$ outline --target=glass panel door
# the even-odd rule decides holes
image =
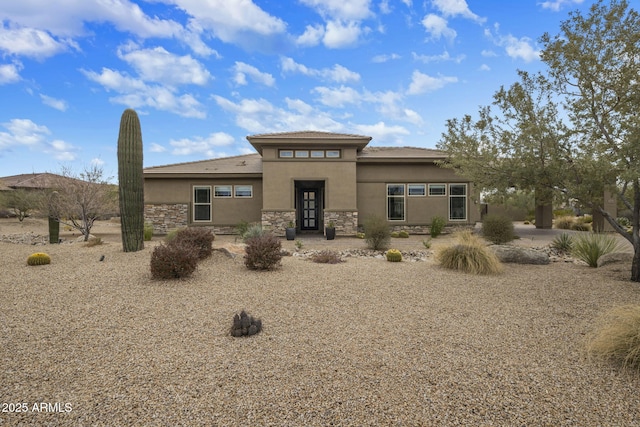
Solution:
[[[302,190],[302,219],[301,230],[318,230],[318,189],[311,189],[309,190]]]

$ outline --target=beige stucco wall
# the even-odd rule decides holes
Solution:
[[[260,179],[256,178],[247,179],[241,178],[225,178],[215,179],[195,178],[173,179],[166,178],[162,179],[145,178],[145,204],[164,204],[189,203],[189,223],[193,223],[192,218],[193,186],[212,186],[212,222],[219,226],[233,226],[243,220],[249,222],[261,222],[261,210],[263,202],[262,195],[262,184]],[[213,198],[213,189],[214,185],[253,185],[253,198]],[[197,224],[207,224],[198,220]]]

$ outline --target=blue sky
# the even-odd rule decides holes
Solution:
[[[361,134],[373,137],[371,145],[435,147],[448,119],[476,112],[479,105],[489,105],[496,90],[517,80],[516,70],[540,71],[538,38],[545,32],[555,35],[571,10],[587,11],[593,0],[93,0],[24,0],[0,2],[0,176],[36,172],[59,172],[63,166],[78,171],[91,164],[99,164],[107,176],[117,178],[116,150],[120,116],[125,108],[134,108],[139,114],[143,134],[145,167],[255,152],[244,137],[254,134],[306,130]]]

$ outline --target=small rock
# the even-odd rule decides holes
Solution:
[[[633,262],[633,258],[634,254],[626,252],[613,252],[608,254],[603,255],[598,259],[597,263],[597,267],[601,267],[608,264],[619,263],[630,264]]]

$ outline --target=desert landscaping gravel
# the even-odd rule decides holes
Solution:
[[[476,276],[440,269],[430,256],[426,261],[390,263],[374,258],[350,258],[336,265],[315,264],[302,257],[284,257],[280,270],[269,272],[247,271],[240,256],[232,258],[218,251],[201,263],[191,279],[157,282],[150,277],[149,260],[156,238],[141,252],[123,253],[119,242],[105,238],[105,244],[89,248],[78,242],[55,245],[0,243],[0,393],[2,405],[0,425],[101,426],[456,426],[640,426],[640,375],[588,359],[583,345],[598,316],[618,304],[640,303],[640,285],[628,281],[628,265],[594,269],[568,261],[539,266],[508,265],[500,276]],[[263,321],[264,331],[252,337],[234,338],[229,335],[233,315],[243,309]],[[26,256],[43,250],[53,257],[51,265],[27,267]],[[348,238],[348,244],[364,246],[362,241]],[[424,249],[419,239],[412,240],[416,250]]]

